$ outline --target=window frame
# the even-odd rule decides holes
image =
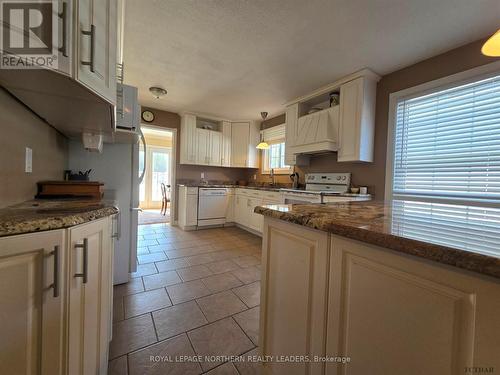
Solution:
[[[389,104],[387,138],[387,145],[385,177],[385,200],[399,199],[450,204],[471,205],[494,207],[500,207],[500,202],[491,200],[473,200],[455,199],[447,197],[437,197],[407,196],[394,198],[393,189],[394,161],[395,152],[394,150],[396,141],[395,137],[396,115],[398,102],[402,99],[408,99],[433,93],[457,86],[489,78],[500,74],[500,60],[492,63],[484,65],[451,75],[399,91],[389,94]]]
[[[264,175],[270,175],[270,168],[268,168],[269,164],[269,149],[265,149],[267,150],[261,150],[261,174]],[[290,174],[292,170],[292,166],[288,166],[288,168],[274,168],[274,174],[279,175],[277,174],[287,175],[285,174]],[[273,144],[278,144],[283,143],[283,144],[285,148],[285,139],[283,139],[279,141],[274,141]]]

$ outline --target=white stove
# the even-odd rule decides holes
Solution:
[[[349,194],[351,182],[351,173],[310,173],[305,176],[306,184],[305,189],[281,189],[285,204],[304,203],[322,203],[348,201],[361,200],[370,200],[372,196],[368,195]]]

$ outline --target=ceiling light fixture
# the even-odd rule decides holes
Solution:
[[[484,55],[492,57],[500,57],[500,29],[490,37],[483,45],[481,51]]]
[[[263,134],[261,131],[261,138],[260,143],[255,147],[258,149],[264,150],[270,148],[269,144],[263,139]],[[269,112],[261,112],[261,116],[263,121],[265,121],[267,117],[268,113]]]
[[[158,87],[152,86],[154,87],[150,87],[149,90],[153,96],[159,99],[163,96],[167,94],[167,90],[164,89],[160,87]]]

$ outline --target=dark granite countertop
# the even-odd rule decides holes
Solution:
[[[91,201],[79,199],[50,200],[42,199],[28,201],[4,208],[0,209],[0,237],[19,234],[66,228],[112,215],[119,212],[118,208],[110,201]]]
[[[396,200],[389,202],[370,201],[318,204],[271,205],[255,207],[255,212],[263,215],[387,248],[400,252],[487,275],[500,278],[500,209],[481,207],[443,204],[413,201],[401,201]]]

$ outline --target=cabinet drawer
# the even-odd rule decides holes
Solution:
[[[198,193],[198,187],[187,187],[186,190],[187,194],[190,195],[197,195]]]

